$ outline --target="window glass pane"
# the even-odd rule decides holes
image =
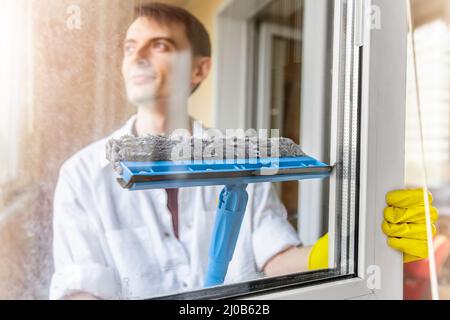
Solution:
[[[438,273],[438,279],[440,298],[445,300],[450,299],[450,265],[449,254],[446,248],[450,234],[450,90],[450,23],[449,16],[445,14],[450,6],[449,1],[437,1],[431,5],[425,1],[419,0],[413,2],[414,20],[416,25],[415,36],[417,65],[423,129],[427,177],[430,191],[433,195],[433,205],[439,211],[439,218],[436,224],[437,228],[437,234],[434,241],[436,249],[435,254]],[[412,49],[411,43],[408,45],[408,63],[406,119],[405,184],[412,188],[422,187],[422,176],[423,172],[421,160],[422,155],[420,142],[419,123],[416,103]],[[430,293],[426,290],[418,290],[417,285],[422,281],[417,275],[418,265],[413,265],[405,271],[404,299],[431,299]]]
[[[0,244],[0,298],[50,298],[72,297],[75,292],[105,299],[117,298],[138,299],[175,295],[191,298],[218,298],[245,295],[277,288],[309,284],[313,281],[355,276],[355,242],[358,196],[359,127],[358,78],[360,49],[353,45],[353,22],[356,1],[341,1],[339,7],[325,0],[189,0],[133,1],[111,0],[5,0],[0,5],[0,160]],[[127,170],[116,170],[108,160],[106,146],[109,140],[129,135],[132,146],[138,137],[150,135],[164,140],[177,129],[186,129],[190,134],[205,133],[209,128],[246,130],[261,135],[258,148],[270,137],[282,136],[290,139],[308,155],[325,164],[286,169],[275,156],[276,174],[235,163],[223,165],[214,173],[202,153],[202,163],[192,162],[182,170],[173,162],[148,169],[137,168],[136,174],[149,183],[149,174],[167,173],[152,180],[159,188],[135,191],[125,190],[127,181],[120,186],[116,178],[126,179]],[[224,217],[225,235],[238,234],[236,247],[229,243],[221,247],[221,232],[214,232],[214,222],[222,217],[217,213],[224,185],[236,187],[230,199],[242,204],[246,196],[242,185],[247,184],[248,199],[241,226],[235,211],[232,218]],[[213,279],[214,286],[204,284],[211,270],[218,274],[226,266],[222,256],[232,257],[224,281]],[[138,157],[146,159],[157,151],[136,142]],[[211,264],[210,244],[213,238],[220,253],[220,259]],[[300,173],[312,172],[316,175],[300,181]],[[171,160],[168,153],[155,160]],[[311,260],[316,270],[308,268]]]

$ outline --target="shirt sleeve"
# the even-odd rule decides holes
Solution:
[[[287,220],[287,213],[285,208],[279,199],[271,183],[255,184],[253,196],[254,201],[253,204],[254,209],[253,228],[253,249],[258,270],[261,271],[265,264],[275,255],[293,246],[297,246],[301,243],[295,230]]]
[[[80,178],[75,175],[71,176],[69,171],[62,166],[54,197],[53,236],[53,255],[55,270],[51,280],[50,291],[50,299],[61,299],[75,293],[87,293],[102,299],[113,299],[118,297],[118,283],[114,270],[107,265],[102,248],[99,233],[86,211],[87,195],[81,196],[80,192],[88,192],[88,188],[81,183]]]

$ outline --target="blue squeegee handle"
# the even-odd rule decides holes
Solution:
[[[230,262],[233,256],[240,229],[248,200],[248,195],[246,189],[248,184],[240,184],[236,185],[229,185],[225,186],[220,195],[219,202],[212,234],[209,252],[209,258],[207,271],[205,279],[205,287],[209,287],[217,285],[223,284],[228,268]]]

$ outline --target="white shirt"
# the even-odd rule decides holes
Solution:
[[[165,190],[130,191],[122,189],[116,180],[117,176],[105,156],[105,143],[111,137],[117,138],[132,133],[135,116],[125,126],[117,131],[110,137],[99,141],[82,150],[65,162],[61,168],[54,200],[54,231],[53,250],[55,269],[50,286],[50,299],[59,299],[74,293],[83,292],[105,299],[140,299],[202,288],[208,259],[208,251],[219,195],[223,187],[217,186],[186,188],[180,189],[178,197],[179,213],[179,240],[174,234],[170,212],[167,207],[167,195]],[[249,280],[260,277],[262,268],[269,259],[286,248],[300,244],[295,231],[286,219],[286,210],[279,200],[270,183],[248,185],[249,199],[233,259],[230,264],[225,283]]]

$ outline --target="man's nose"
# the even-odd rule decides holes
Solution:
[[[135,55],[133,61],[138,67],[148,67],[150,64],[150,55],[147,44],[146,46],[139,47],[137,51],[136,49]]]
[[[147,59],[143,58],[139,58],[135,60],[135,65],[140,68],[146,68],[150,66],[150,61]]]

